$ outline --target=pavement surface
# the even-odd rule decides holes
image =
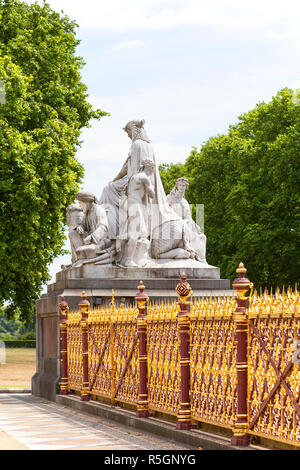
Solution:
[[[101,417],[97,417],[48,401],[43,398],[35,397],[28,393],[0,393],[0,450],[117,450],[196,450],[195,448],[148,433],[138,431],[134,428],[117,423]]]

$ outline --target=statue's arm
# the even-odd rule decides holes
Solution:
[[[154,190],[150,181],[147,177],[141,178],[144,185],[145,190],[149,197],[154,198],[155,194]]]
[[[167,201],[170,207],[171,206],[172,206],[175,201],[175,192],[173,188],[170,193],[167,196]]]
[[[118,174],[113,180],[114,181],[116,181],[122,178],[127,174],[128,170],[128,164],[129,156],[128,156],[122,168]]]
[[[188,202],[186,201],[188,200],[183,199],[183,204],[184,212],[183,219],[188,220],[192,220],[192,216],[190,207]]]
[[[104,208],[100,205],[99,204],[95,204],[92,209],[95,220],[96,229],[91,233],[84,239],[84,244],[94,243],[97,244],[101,241],[104,237],[107,238],[108,226],[108,222],[106,212]]]
[[[86,228],[82,222],[81,224],[77,225],[74,229],[78,234],[82,235],[86,232]]]

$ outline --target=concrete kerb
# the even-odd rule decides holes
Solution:
[[[154,418],[137,418],[134,413],[123,409],[117,409],[103,403],[92,401],[81,401],[80,397],[67,395],[56,395],[56,403],[75,409],[75,410],[91,414],[115,421],[121,424],[133,427],[139,430],[155,434],[196,448],[200,448],[204,450],[268,450],[262,447],[251,445],[247,447],[243,447],[233,446],[228,438],[197,430],[193,430],[187,431],[177,430],[173,424]]]
[[[2,386],[4,387],[0,387],[0,393],[27,393],[25,394],[31,393],[31,388],[21,387],[6,387]]]

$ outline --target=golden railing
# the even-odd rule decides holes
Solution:
[[[82,386],[82,378],[83,374],[82,361],[82,336],[80,328],[81,312],[79,311],[69,312],[67,322],[67,352],[68,374],[68,383],[72,385],[72,389],[75,390],[80,391]]]
[[[137,381],[138,373],[136,360],[137,356],[136,316],[136,309],[132,307],[115,308],[113,304],[109,307],[89,310],[87,322],[88,342],[88,362],[89,392],[94,395],[109,398],[113,402],[118,401],[136,404],[137,396]],[[68,336],[68,361],[69,373],[68,390],[81,390],[80,386],[82,381],[83,372],[82,363],[82,344],[80,326],[80,311],[70,311],[67,322]]]
[[[233,313],[236,307],[236,297],[222,297],[220,298],[202,298],[196,299],[191,308],[191,338],[190,342],[191,354],[191,410],[193,419],[223,426],[230,427],[234,426],[236,411],[237,389],[236,360],[235,356],[236,348],[234,333]]]
[[[159,412],[175,416],[186,412],[186,423],[205,423],[234,430],[236,439],[246,436],[264,438],[300,446],[300,377],[298,352],[300,356],[300,303],[297,288],[261,294],[254,293],[241,315],[241,301],[248,302],[243,293],[238,297],[207,297],[193,298],[188,310],[180,311],[178,302],[172,301],[151,302],[145,297],[143,307],[116,307],[112,298],[112,306],[89,310],[87,320],[87,351],[84,350],[80,326],[81,312],[68,312],[67,325],[67,364],[68,368],[67,387],[69,392],[80,391],[83,378],[83,355],[88,354],[89,394],[109,399],[112,404],[125,403],[132,405],[142,404],[143,416]],[[246,329],[247,345],[246,349],[247,361],[244,365],[238,359],[238,333],[242,323]],[[183,403],[182,368],[185,364],[188,370],[189,402]],[[140,387],[140,361],[147,361],[146,388]],[[183,359],[182,344],[184,330],[189,336],[189,360]],[[241,393],[245,394],[247,410],[243,415],[238,408],[238,400]],[[147,356],[141,356],[139,349],[142,330],[145,334]],[[239,387],[239,369],[247,373],[247,388]],[[148,392],[141,395],[140,390]]]
[[[300,445],[300,373],[297,356],[297,343],[300,338],[300,303],[297,288],[293,291],[289,288],[287,292],[278,290],[273,294],[266,293],[259,295],[255,293],[249,309],[248,356],[248,409],[249,433],[255,435],[283,442],[289,442]]]
[[[178,328],[177,319],[178,307],[175,302],[161,302],[157,304],[150,304],[148,308],[147,321],[148,368],[148,381],[149,409],[152,411],[159,411],[176,416],[178,413],[180,389],[179,348]]]

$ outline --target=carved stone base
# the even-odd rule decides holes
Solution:
[[[194,296],[234,295],[230,287],[230,280],[220,279],[220,272],[219,268],[192,260],[157,260],[157,267],[128,268],[113,266],[99,266],[91,264],[68,268],[57,273],[55,282],[48,286],[48,293],[43,295],[38,302],[43,304],[49,296],[63,294],[70,308],[76,308],[82,291],[85,290],[92,306],[97,305],[106,305],[110,303],[113,288],[116,303],[133,303],[139,281],[143,281],[147,290],[147,294],[152,300],[164,298],[177,298],[175,288],[183,271],[190,283]]]
[[[124,267],[112,265],[96,265],[91,263],[72,266],[63,270],[56,275],[56,282],[68,279],[80,279],[84,278],[103,279],[133,279],[146,281],[148,279],[162,278],[171,279],[180,279],[181,273],[184,271],[188,279],[220,279],[220,268],[190,259],[179,260],[161,259],[159,260],[153,260],[153,263],[144,267]]]
[[[56,401],[56,394],[59,393],[59,384],[60,378],[59,374],[60,362],[58,358],[41,358],[37,360],[37,370],[31,380],[31,386],[32,394],[36,396],[40,396],[52,401]]]

